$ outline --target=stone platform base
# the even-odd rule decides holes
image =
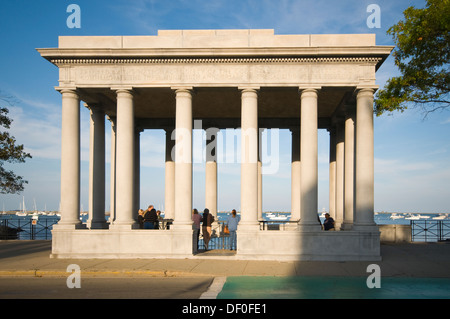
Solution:
[[[343,231],[327,232],[323,231],[307,232],[301,232],[297,230],[283,231],[262,231],[238,230],[237,238],[238,246],[236,255],[228,257],[232,259],[245,260],[277,260],[281,261],[298,260],[345,261],[363,260],[368,261],[374,261],[381,260],[380,251],[380,232],[372,232]],[[199,258],[192,253],[192,230],[172,230],[108,229],[100,230],[78,229],[74,230],[60,229],[54,229],[52,233],[52,258],[94,258],[115,259],[138,258]]]
[[[238,241],[237,258],[242,259],[275,260],[283,261],[298,260],[335,261],[376,261],[381,260],[380,251],[380,233],[376,231],[367,232],[347,231],[318,231],[314,232],[282,231],[238,232]]]

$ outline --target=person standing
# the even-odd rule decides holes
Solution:
[[[139,228],[142,229],[144,228],[144,211],[143,209],[139,209],[138,214],[138,218]]]
[[[197,209],[193,209],[192,219],[193,221],[193,226],[192,224],[193,232],[193,252],[194,254],[198,253],[198,245],[200,230],[200,224],[202,217],[199,213],[198,215],[198,211]]]
[[[236,211],[234,208],[231,213],[231,215],[229,215],[227,219],[227,223],[230,234],[230,250],[237,250],[237,237],[236,233],[238,224],[240,220],[240,216],[236,216]]]
[[[323,225],[325,231],[334,231],[335,229],[334,223],[335,225],[335,223],[333,218],[327,213],[325,215],[325,219]]]
[[[153,207],[153,205],[150,205],[144,215],[144,229],[156,229],[156,224],[157,226],[158,219],[156,211]]]
[[[204,210],[202,222],[202,230],[205,248],[205,250],[209,250],[208,249],[209,242],[211,238],[211,226],[214,221],[214,216],[209,213],[209,209],[205,208]]]

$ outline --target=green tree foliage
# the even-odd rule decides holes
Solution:
[[[16,145],[16,139],[4,130],[9,129],[12,121],[7,115],[10,111],[5,107],[1,107],[0,110],[0,193],[4,194],[11,193],[20,193],[24,188],[24,184],[29,183],[21,177],[16,175],[13,171],[4,168],[4,163],[21,163],[25,162],[26,158],[32,158],[29,153],[24,152],[24,145]],[[0,100],[6,101],[8,98],[0,96]]]
[[[408,106],[421,107],[426,114],[435,110],[447,108],[450,104],[449,96],[450,84],[449,62],[450,58],[450,0],[427,0],[426,8],[420,9],[410,7],[403,12],[405,20],[401,20],[387,31],[393,38],[396,45],[393,55],[395,59],[395,63],[401,72],[401,76],[390,78],[382,90],[378,90],[375,100],[375,111],[378,116],[387,111],[392,112],[396,110],[403,112]]]

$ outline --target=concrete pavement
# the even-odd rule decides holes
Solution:
[[[219,250],[197,255],[194,259],[50,259],[51,241],[0,241],[0,276],[68,276],[67,267],[72,264],[79,265],[82,276],[125,276],[132,277],[141,276],[164,277],[186,276],[190,277],[195,276],[223,277],[234,276],[368,276],[367,267],[370,263],[379,265],[381,270],[381,276],[396,277],[450,278],[450,243],[422,243],[400,244],[385,244],[381,245],[382,260],[375,262],[360,261],[344,262],[303,261],[293,262],[230,260],[225,256],[221,256]]]

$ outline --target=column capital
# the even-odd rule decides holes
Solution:
[[[290,129],[288,130],[292,133],[301,131],[300,130],[300,126],[292,126],[288,128]]]
[[[111,87],[111,90],[115,91],[115,92],[117,96],[126,97],[126,96],[133,97],[135,93],[132,87]]]
[[[89,109],[91,113],[104,113],[105,111],[103,105],[99,103],[84,103],[84,106],[88,109]]]
[[[260,87],[258,86],[248,86],[243,87],[238,87],[238,90],[242,92],[241,93],[251,92],[255,93],[259,93]]]
[[[113,126],[114,125],[116,124],[116,117],[114,116],[108,115],[106,116],[107,120],[109,120]]]
[[[360,86],[362,87],[357,87],[355,91],[357,95],[357,96],[362,95],[372,95],[378,90],[378,86],[374,86],[366,87]]]
[[[319,92],[321,88],[322,87],[299,87],[299,92],[301,95],[305,94],[309,94],[311,95],[316,94],[316,96]]]
[[[171,88],[176,94],[187,93],[191,95],[191,97],[194,92],[194,88],[191,86],[184,86],[186,87],[180,86],[181,87],[175,86],[175,87],[171,87]]]
[[[61,93],[71,93],[78,94],[77,88],[75,87],[55,87],[55,90]]]

